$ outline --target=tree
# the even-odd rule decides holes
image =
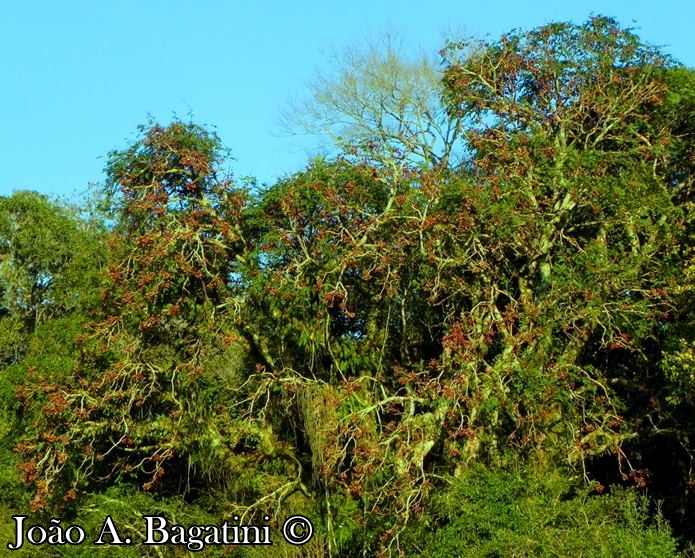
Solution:
[[[0,336],[0,362],[7,364],[16,363],[22,356],[28,339],[41,324],[53,318],[66,317],[71,314],[84,314],[94,303],[98,285],[98,271],[103,262],[100,233],[81,220],[72,211],[34,192],[16,192],[12,196],[0,197],[0,321],[2,325]]]
[[[327,136],[345,152],[380,163],[390,170],[390,174],[397,176],[405,163],[428,168],[456,165],[462,154],[462,129],[460,119],[450,117],[442,101],[442,71],[435,59],[426,55],[412,56],[406,54],[396,36],[387,34],[383,39],[383,44],[370,43],[363,49],[352,48],[333,54],[329,71],[318,75],[308,87],[310,95],[302,102],[292,104],[282,115],[283,125],[293,133],[300,131]]]
[[[549,466],[569,466],[590,477],[590,467],[599,456],[614,455],[617,471],[639,484],[646,481],[630,445],[645,429],[640,402],[658,380],[660,322],[675,302],[668,289],[680,272],[681,211],[666,173],[670,129],[662,124],[660,113],[668,88],[663,76],[671,61],[608,18],[594,18],[582,25],[552,24],[527,33],[514,32],[492,43],[450,46],[444,82],[448,116],[463,125],[471,157],[465,171],[433,165],[392,174],[385,165],[361,162],[357,177],[336,167],[328,174],[319,167],[269,191],[262,221],[273,224],[263,238],[257,293],[271,285],[272,305],[288,320],[277,336],[268,346],[273,359],[291,375],[268,373],[268,386],[295,384],[290,400],[304,410],[292,420],[309,440],[313,467],[321,472],[327,493],[350,494],[371,511],[388,509],[391,519],[373,528],[384,530],[389,541],[382,550],[394,550],[404,525],[420,512],[438,475],[462,476],[471,460],[496,465],[521,456]],[[312,435],[312,424],[334,425]],[[253,314],[271,318],[272,310]]]
[[[658,111],[668,91],[661,72],[671,64],[661,53],[640,43],[637,37],[608,18],[593,18],[583,25],[552,24],[528,33],[511,33],[492,44],[484,44],[459,61],[455,44],[445,78],[451,113],[467,118],[474,167],[480,187],[464,188],[458,203],[475,240],[465,257],[449,257],[447,264],[467,281],[457,289],[470,293],[452,349],[462,366],[478,368],[472,362],[487,363],[480,372],[495,379],[489,388],[505,409],[493,417],[498,426],[510,420],[502,432],[514,432],[521,443],[548,447],[553,440],[565,439],[563,451],[572,460],[613,451],[623,461],[622,446],[642,426],[624,419],[626,391],[648,389],[658,354],[649,349],[649,340],[658,335],[659,318],[673,306],[666,289],[679,272],[678,256],[681,210],[673,203],[671,185],[662,177],[670,131],[659,123]],[[488,341],[469,339],[469,329],[488,332]],[[485,436],[496,427],[488,423]]]
[[[201,127],[176,121],[167,127],[152,123],[128,149],[111,152],[107,165],[108,185],[119,218],[110,241],[113,256],[106,271],[101,313],[80,337],[81,355],[72,378],[47,383],[41,369],[21,391],[22,402],[42,410],[22,446],[24,476],[37,487],[33,504],[36,508],[65,506],[75,499],[80,490],[119,481],[134,482],[154,491],[195,491],[203,476],[223,485],[235,467],[228,462],[239,448],[260,446],[258,428],[246,427],[232,410],[235,405],[233,389],[240,378],[224,368],[226,351],[234,339],[234,300],[229,279],[244,243],[239,221],[245,194],[226,179],[220,178],[222,154],[218,137]],[[48,439],[42,433],[48,424],[53,435]]]
[[[693,499],[689,486],[693,479],[691,464],[695,453],[692,443],[693,435],[693,389],[695,382],[693,367],[695,360],[695,306],[692,301],[695,290],[695,234],[693,218],[693,176],[695,120],[695,98],[693,91],[695,71],[677,66],[665,72],[664,79],[669,89],[665,101],[658,112],[661,122],[671,130],[672,136],[668,146],[666,163],[663,173],[664,179],[670,186],[675,201],[683,209],[681,244],[679,252],[681,271],[674,281],[671,290],[675,308],[661,320],[662,344],[662,357],[658,365],[663,373],[652,391],[650,399],[643,412],[651,424],[642,437],[642,453],[652,472],[655,482],[651,489],[668,503],[666,509],[675,527],[691,539],[693,535],[691,511]]]

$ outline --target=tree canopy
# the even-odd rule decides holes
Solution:
[[[319,85],[316,124],[348,123],[337,131],[340,152],[263,188],[247,188],[226,170],[226,151],[213,131],[191,122],[148,123],[129,147],[109,153],[103,199],[113,218],[99,225],[31,192],[0,198],[0,276],[2,460],[17,467],[0,479],[6,507],[29,505],[36,514],[70,514],[86,522],[95,508],[122,517],[156,511],[200,523],[223,517],[249,522],[267,516],[275,533],[289,515],[302,514],[313,520],[317,532],[306,548],[287,549],[288,556],[446,556],[541,555],[680,556],[693,542],[691,500],[695,327],[692,199],[693,73],[604,16],[581,23],[553,23],[531,31],[513,31],[494,41],[450,42],[441,50],[441,68],[400,58],[389,47],[347,60],[336,79]],[[272,556],[250,547],[239,556]],[[156,549],[140,546],[136,555],[155,555]]]

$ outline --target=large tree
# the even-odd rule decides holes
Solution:
[[[657,111],[668,91],[660,73],[669,61],[608,18],[593,18],[583,25],[553,24],[528,33],[512,33],[457,60],[455,44],[445,78],[452,113],[466,117],[478,186],[464,191],[459,202],[473,231],[479,270],[470,270],[470,258],[449,258],[449,265],[468,278],[462,292],[469,291],[468,311],[461,316],[462,330],[488,331],[495,342],[483,344],[484,353],[472,353],[498,381],[497,397],[513,396],[504,412],[523,443],[545,439],[552,422],[570,434],[569,456],[580,457],[613,449],[620,453],[620,441],[635,435],[624,423],[614,388],[640,369],[649,374],[637,357],[646,338],[655,334],[659,316],[670,308],[665,290],[673,273],[681,212],[673,203],[670,184],[662,177],[670,131],[659,122]]]
[[[268,362],[293,370],[291,376],[268,374],[269,385],[296,384],[297,423],[308,438],[314,467],[327,492],[346,490],[371,511],[390,510],[389,548],[396,547],[400,528],[420,510],[434,479],[443,473],[462,476],[472,459],[498,465],[511,454],[526,456],[546,466],[567,465],[591,478],[590,466],[599,456],[614,455],[617,471],[641,484],[646,481],[633,442],[648,428],[643,412],[646,395],[663,379],[658,364],[663,321],[675,304],[669,289],[679,275],[683,212],[668,176],[670,127],[662,121],[670,60],[609,18],[594,18],[583,24],[552,24],[527,33],[513,32],[494,42],[449,45],[444,84],[449,118],[463,124],[471,157],[465,171],[438,166],[405,167],[396,181],[386,166],[374,161],[358,165],[359,172],[316,168],[268,191],[262,219],[270,225],[263,240],[258,292],[272,284],[271,307],[253,315],[273,318],[272,307],[285,317],[286,327],[275,329]],[[312,434],[313,426],[319,424],[332,425]]]
[[[112,259],[105,273],[101,311],[78,339],[81,355],[71,378],[49,383],[40,369],[35,380],[25,385],[19,396],[28,405],[42,404],[41,414],[21,447],[26,459],[23,469],[26,480],[38,483],[33,507],[60,506],[70,502],[79,490],[120,482],[135,482],[152,491],[195,493],[205,478],[213,490],[230,480],[244,483],[242,473],[265,452],[264,435],[257,426],[244,424],[235,409],[235,389],[243,381],[238,365],[244,362],[244,349],[236,343],[234,272],[245,242],[239,220],[246,195],[223,174],[223,152],[217,137],[202,127],[177,121],[166,127],[152,123],[128,149],[110,153],[107,167],[109,196],[117,218],[110,241]],[[50,428],[51,438],[44,437],[43,428]],[[244,490],[254,494],[250,480]]]

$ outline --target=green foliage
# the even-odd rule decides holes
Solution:
[[[449,489],[433,507],[437,511],[434,529],[415,529],[408,535],[419,556],[431,556],[435,558],[512,556],[519,557],[644,557],[663,558],[677,555],[675,543],[659,512],[652,518],[648,499],[632,491],[616,489],[609,495],[589,495],[586,489],[575,490],[574,484],[556,473],[540,475],[526,472],[493,472],[481,467],[473,467]]]
[[[694,145],[695,133],[695,70],[682,67],[676,67],[665,72],[664,79],[668,86],[668,93],[660,113],[666,125],[672,129],[672,140],[669,146],[669,156],[667,170],[667,177],[675,193],[681,201],[693,202],[695,151]]]
[[[9,197],[0,197],[0,324],[0,363],[10,364],[18,361],[26,348],[26,340],[40,324],[48,320],[86,311],[94,304],[97,292],[99,269],[103,261],[103,251],[98,230],[81,221],[74,212],[32,192],[17,192]]]

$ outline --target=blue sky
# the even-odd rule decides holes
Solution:
[[[300,169],[308,158],[308,148],[298,145],[297,139],[282,135],[276,115],[290,96],[301,95],[303,86],[325,59],[322,50],[358,43],[388,27],[399,30],[414,46],[437,52],[446,36],[458,34],[495,37],[513,28],[531,28],[552,21],[584,21],[590,14],[615,16],[622,24],[639,27],[638,34],[689,66],[695,66],[695,43],[691,40],[695,21],[695,3],[690,0],[661,0],[557,2],[541,1],[344,0],[340,1],[132,0],[1,0],[0,5],[0,126],[0,196],[19,188],[72,197],[84,192],[88,183],[103,180],[104,155],[113,148],[125,146],[149,114],[166,123],[174,113],[214,127],[236,159],[231,166],[237,176],[252,175],[263,183]]]

